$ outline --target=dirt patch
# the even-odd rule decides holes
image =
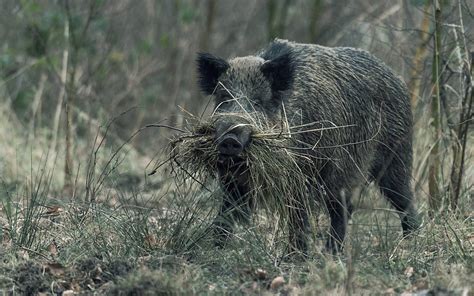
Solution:
[[[133,264],[126,260],[120,259],[109,261],[103,261],[95,257],[90,257],[79,261],[74,265],[75,279],[80,287],[84,289],[94,289],[98,288],[104,284],[112,281],[116,281],[118,277],[124,277],[136,267]]]
[[[95,257],[89,257],[81,260],[70,266],[64,266],[58,263],[29,260],[21,263],[12,269],[5,266],[1,268],[2,273],[11,275],[11,282],[3,281],[0,287],[12,292],[14,291],[23,295],[35,295],[39,293],[49,293],[60,294],[67,290],[73,290],[77,292],[86,292],[106,290],[115,283],[127,276],[131,272],[136,269],[135,265],[127,260],[121,259],[107,261],[103,261]]]
[[[52,277],[46,270],[45,267],[40,264],[34,262],[28,261],[17,266],[14,270],[14,274],[13,278],[18,291],[26,295],[32,295],[36,294],[40,292],[51,292],[51,288],[52,288],[54,293],[60,293],[65,290],[57,286],[56,287],[51,287]]]
[[[144,267],[134,272],[131,273],[126,277],[117,281],[107,293],[110,295],[167,295],[194,294],[199,293],[199,285],[194,284],[194,285],[189,282],[186,274],[171,274],[168,272],[161,270],[151,270],[145,267]]]

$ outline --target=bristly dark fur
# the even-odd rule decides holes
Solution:
[[[276,39],[268,45],[265,49],[257,54],[258,56],[262,57],[266,61],[275,59],[276,58],[283,55],[292,53],[292,48],[285,43],[280,42],[278,39]]]
[[[198,70],[199,78],[199,85],[201,89],[204,93],[209,95],[212,94],[218,82],[219,76],[226,71],[229,67],[228,62],[223,59],[214,56],[208,53],[199,53],[196,61]]]

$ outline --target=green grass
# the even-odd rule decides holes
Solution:
[[[2,178],[0,189],[0,292],[16,294],[59,293],[70,290],[85,294],[109,295],[268,294],[313,295],[370,294],[395,295],[407,292],[413,293],[425,290],[463,295],[467,291],[472,294],[474,290],[474,210],[470,190],[466,188],[461,200],[459,213],[440,215],[431,219],[424,213],[423,227],[410,238],[403,239],[398,217],[372,186],[362,191],[361,198],[354,199],[356,209],[350,223],[345,253],[338,257],[327,255],[323,249],[328,223],[323,211],[315,211],[312,216],[313,229],[308,261],[288,260],[285,256],[286,234],[266,211],[257,212],[250,224],[237,227],[235,235],[225,248],[219,249],[214,247],[209,227],[216,213],[220,194],[216,184],[209,181],[206,185],[210,192],[187,180],[172,178],[170,172],[164,169],[145,179],[145,174],[131,168],[128,154],[117,154],[115,160],[108,161],[115,150],[109,147],[99,151],[91,163],[85,157],[78,172],[77,190],[74,198],[63,195],[60,189],[60,158],[56,165],[43,152],[44,158],[30,157],[30,169],[17,169],[17,173]],[[425,213],[427,201],[422,192],[418,191],[417,205]],[[280,276],[284,277],[285,283],[275,288],[271,281]]]

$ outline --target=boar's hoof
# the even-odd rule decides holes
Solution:
[[[224,223],[215,223],[213,224],[214,240],[214,245],[219,248],[223,248],[232,235],[232,229],[228,224]]]
[[[402,217],[401,221],[403,232],[403,237],[407,237],[415,231],[419,229],[420,228],[422,224],[421,219],[416,213],[412,214],[408,214],[403,217]]]
[[[326,252],[333,255],[337,255],[342,254],[343,250],[343,243],[340,241],[331,236],[327,240],[325,248]]]

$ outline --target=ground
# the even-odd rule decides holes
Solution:
[[[285,257],[285,235],[264,212],[259,213],[251,223],[238,228],[235,237],[222,249],[214,247],[208,226],[215,211],[213,206],[219,198],[197,190],[195,195],[177,201],[179,195],[172,185],[165,189],[162,182],[159,190],[150,190],[143,186],[131,192],[104,187],[107,194],[94,201],[67,201],[31,192],[29,196],[22,195],[21,186],[13,184],[5,193],[10,197],[2,202],[1,214],[2,230],[0,289],[21,294],[54,294],[61,293],[129,295],[182,294],[263,294],[304,295],[331,294],[440,295],[471,295],[474,291],[474,217],[471,205],[463,204],[463,211],[456,215],[440,215],[432,219],[425,215],[422,229],[409,238],[402,238],[398,217],[380,197],[374,188],[369,187],[356,202],[356,210],[351,221],[344,254],[333,256],[325,253],[323,247],[327,224],[323,210],[313,213],[313,234],[309,259]]]

